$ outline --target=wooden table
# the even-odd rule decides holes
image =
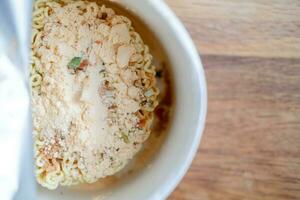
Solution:
[[[169,200],[266,200],[277,200],[300,199],[300,0],[167,0],[167,2],[181,19],[187,28],[199,49],[206,73],[208,86],[209,104],[207,121],[200,148],[191,168],[183,180],[171,196]]]

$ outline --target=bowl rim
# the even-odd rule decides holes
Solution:
[[[165,25],[176,37],[178,42],[185,52],[187,52],[186,56],[187,55],[191,61],[192,65],[190,66],[196,74],[197,79],[197,84],[199,84],[200,94],[200,107],[199,114],[197,117],[197,125],[196,130],[193,134],[193,142],[191,143],[185,158],[181,166],[177,169],[177,173],[171,178],[165,182],[166,184],[160,185],[155,192],[150,195],[147,199],[150,200],[162,200],[167,198],[177,186],[183,178],[186,173],[191,165],[194,158],[197,152],[201,139],[204,130],[207,111],[207,90],[205,74],[201,60],[201,59],[194,43],[188,32],[182,23],[167,4],[162,0],[148,0],[144,2],[156,13],[153,14],[159,15],[161,19]]]
[[[160,187],[149,199],[166,199],[177,186],[180,182],[188,170],[191,165],[194,158],[197,152],[201,139],[204,130],[207,111],[207,87],[206,83],[205,72],[200,57],[192,39],[184,26],[180,20],[163,0],[155,0],[153,1],[148,1],[149,5],[157,12],[156,14],[161,16],[164,23],[176,36],[178,40],[177,41],[186,52],[188,52],[187,56],[188,55],[193,64],[192,67],[197,74],[200,91],[200,108],[199,115],[197,121],[197,126],[196,131],[194,134],[193,142],[190,146],[189,151],[182,165],[174,177],[167,182],[170,184],[166,184]]]

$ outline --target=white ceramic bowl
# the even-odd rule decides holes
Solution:
[[[163,200],[171,193],[180,181],[188,169],[194,157],[198,147],[204,127],[207,107],[207,97],[205,75],[198,53],[190,37],[185,29],[178,19],[169,8],[162,0],[144,0],[142,1],[132,0],[119,1],[133,11],[149,26],[160,40],[166,51],[171,63],[174,81],[174,88],[176,99],[174,117],[171,123],[170,133],[160,150],[151,163],[151,167],[147,167],[140,172],[137,176],[126,181],[126,183],[112,189],[108,192],[104,191],[100,193],[108,193],[105,200]],[[38,199],[47,200],[59,199],[66,200],[75,200],[102,199],[98,192],[92,191],[73,191],[61,190],[49,192],[43,189],[39,192]]]

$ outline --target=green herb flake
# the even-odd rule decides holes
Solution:
[[[124,133],[122,133],[121,137],[126,144],[128,144],[130,142],[128,136]]]
[[[146,91],[145,94],[146,97],[150,97],[154,95],[154,91],[151,89],[150,89]]]
[[[81,62],[82,58],[83,57],[76,57],[72,58],[72,59],[68,64],[68,68],[76,70],[79,66]]]

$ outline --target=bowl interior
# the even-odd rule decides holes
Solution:
[[[68,200],[98,199],[113,200],[149,200],[164,199],[174,188],[178,183],[188,168],[193,158],[199,143],[204,125],[206,110],[206,89],[204,73],[196,50],[188,34],[175,16],[163,2],[158,0],[154,1],[149,0],[143,1],[130,0],[120,1],[121,4],[135,13],[145,22],[159,39],[169,59],[170,65],[172,69],[173,88],[176,98],[173,114],[174,116],[170,123],[169,133],[163,144],[149,164],[141,170],[125,178],[119,178],[117,184],[112,184],[116,181],[113,177],[105,181],[91,186],[74,188],[63,188],[53,191],[49,191],[43,188],[38,188],[38,199],[47,200],[59,199]],[[150,45],[150,49],[161,48],[159,47]],[[112,185],[108,188],[104,185]],[[138,33],[144,30],[139,31],[137,27]]]

